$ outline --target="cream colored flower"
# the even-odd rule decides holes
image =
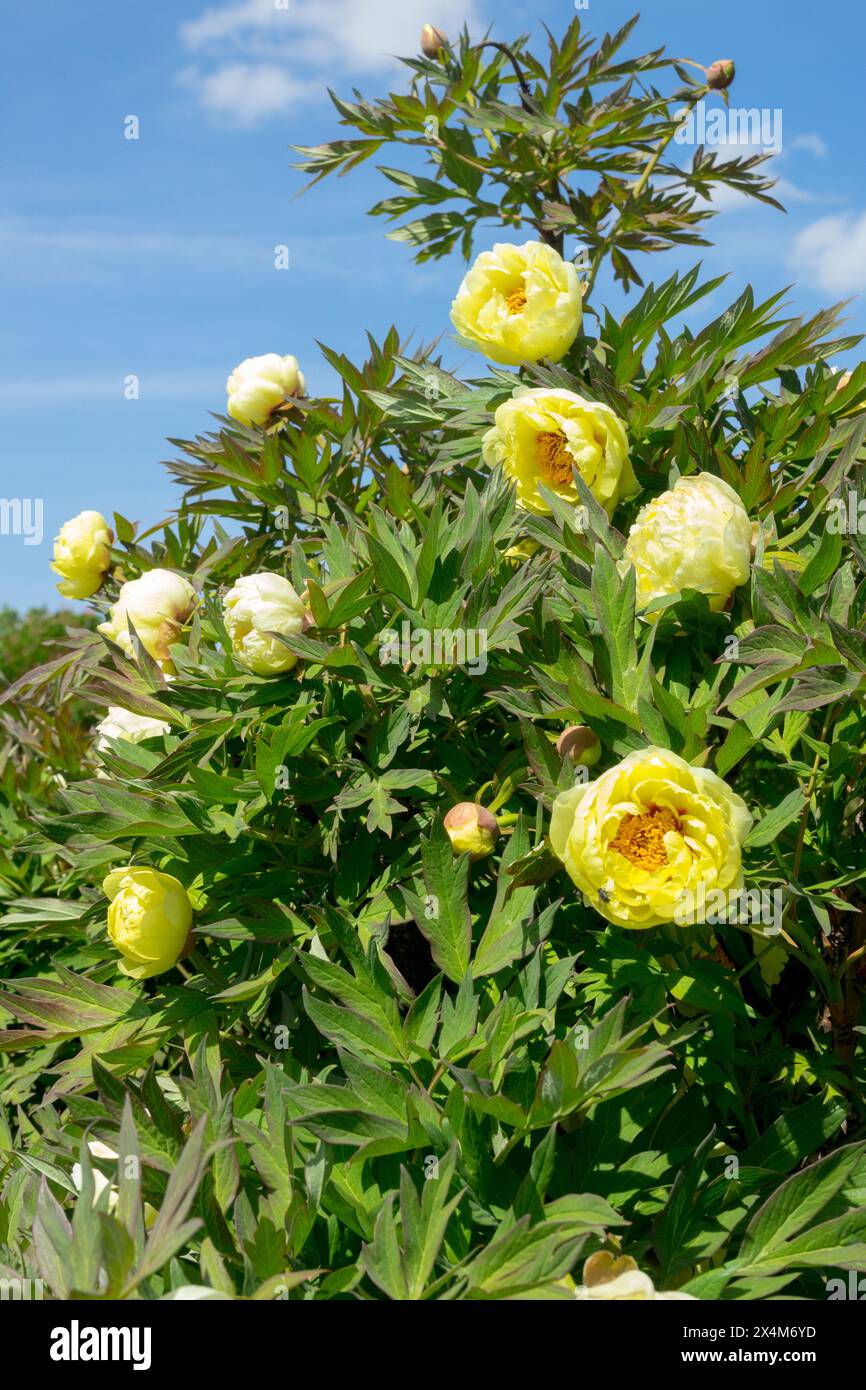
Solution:
[[[550,506],[537,491],[539,483],[573,505],[580,506],[580,497],[573,480],[573,468],[596,499],[611,515],[619,499],[636,494],[639,488],[630,463],[628,438],[624,424],[606,404],[589,401],[566,389],[519,389],[495,411],[494,424],[483,439],[483,457],[488,466],[501,465],[506,475],[516,483],[518,506],[538,514],[550,513]]]
[[[557,362],[565,355],[578,333],[582,316],[582,296],[578,273],[573,263],[564,261],[554,248],[536,240],[520,245],[501,243],[479,255],[463,280],[451,308],[451,321],[463,341],[493,361],[510,366],[547,358]]]
[[[305,379],[294,356],[271,353],[245,359],[234,369],[227,380],[228,414],[245,425],[263,425],[278,406],[288,399],[304,396],[306,391]]]
[[[182,884],[174,877],[148,867],[130,866],[109,872],[103,883],[103,890],[110,900],[108,915],[108,935],[121,954],[120,971],[136,979],[144,979],[171,969],[184,953],[192,923],[192,904]]]
[[[298,659],[274,634],[288,636],[300,634],[308,623],[307,614],[303,602],[289,581],[282,576],[271,572],[264,572],[239,578],[223,599],[224,620],[237,662],[259,675],[271,675],[281,673],[294,667]]]
[[[499,833],[499,828],[495,816],[479,804],[461,801],[447,812],[443,823],[455,854],[468,853],[474,861],[493,853]]]
[[[94,1206],[104,1190],[110,1189],[107,1208],[110,1213],[115,1209],[118,1199],[117,1189],[110,1179],[97,1168],[93,1166],[92,1173],[94,1188]],[[100,1141],[89,1141],[87,1146],[91,1157],[109,1161],[117,1161],[118,1155],[114,1150]],[[72,1168],[71,1178],[76,1189],[80,1194],[83,1184],[83,1172],[81,1163],[75,1163]]]
[[[695,1296],[684,1292],[661,1292],[656,1290],[650,1276],[637,1269],[624,1272],[611,1281],[588,1286],[582,1285],[575,1290],[575,1299],[582,1301],[652,1301],[695,1300]]]
[[[235,1301],[232,1296],[207,1285],[184,1285],[161,1296],[159,1301]]]
[[[688,906],[700,905],[711,891],[736,891],[742,887],[741,847],[753,820],[744,802],[710,769],[695,767],[668,750],[650,747],[629,754],[622,762],[593,781],[565,791],[554,800],[549,842],[573,881],[602,916],[625,928],[646,928],[670,922],[684,923]]]
[[[130,620],[145,650],[165,669],[171,670],[170,645],[179,640],[181,628],[189,619],[197,602],[195,590],[186,578],[171,571],[156,568],[145,572],[140,578],[125,583],[107,621],[100,624],[98,630],[132,658],[134,652],[128,624]]]
[[[96,729],[99,736],[96,744],[97,752],[105,751],[109,746],[109,740],[122,740],[132,743],[137,743],[145,739],[162,735],[170,731],[170,724],[152,717],[143,716],[120,707],[110,706],[105,718],[97,724]]]
[[[101,513],[92,510],[82,512],[64,524],[54,542],[53,562],[51,568],[63,578],[56,588],[65,598],[86,599],[98,590],[110,565],[113,534]]]
[[[642,508],[629,532],[622,567],[634,566],[638,608],[645,608],[653,599],[673,594],[689,587],[707,595],[712,609],[719,612],[735,589],[747,581],[750,571],[753,526],[739,497],[729,485],[712,474],[704,473],[681,478],[672,490],[663,493]]]
[[[582,1300],[627,1301],[694,1300],[695,1295],[679,1292],[664,1293],[656,1291],[650,1276],[639,1270],[635,1260],[629,1256],[614,1256],[610,1251],[600,1250],[591,1255],[583,1265],[583,1283],[575,1289],[575,1299]]]

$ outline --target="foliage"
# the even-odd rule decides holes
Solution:
[[[564,361],[521,369],[526,385],[561,385],[611,405],[627,425],[642,495],[609,519],[586,491],[586,527],[552,495],[549,517],[519,512],[502,477],[479,464],[479,438],[516,377],[495,367],[460,381],[428,349],[409,353],[394,328],[360,366],[323,347],[344,385],[340,399],[292,402],[263,431],[220,417],[218,431],[181,442],[169,469],[184,491],[175,519],[144,537],[115,517],[119,574],[162,565],[188,574],[204,596],[169,683],[142,649],[135,662],[88,630],[6,692],[3,707],[39,748],[37,783],[17,786],[17,847],[2,881],[21,880],[3,915],[0,1101],[0,1275],[42,1277],[55,1296],[157,1297],[196,1282],[233,1297],[424,1299],[570,1298],[581,1260],[598,1248],[629,1253],[663,1286],[723,1298],[820,1297],[833,1271],[866,1268],[866,1151],[859,1024],[866,919],[862,894],[866,556],[856,536],[828,527],[828,503],[858,489],[866,424],[866,365],[841,388],[826,359],[853,346],[831,309],[804,322],[746,290],[709,319],[702,302],[721,285],[693,270],[647,287],[619,320],[601,306]],[[719,181],[768,197],[751,160],[719,165],[701,150],[686,173],[666,161],[675,105],[697,96],[685,70],[659,54],[613,62],[626,33],[593,47],[575,22],[542,59],[523,40],[492,57],[465,40],[440,63],[412,58],[412,92],[337,106],[361,138],[305,152],[314,176],[349,168],[390,141],[425,147],[437,177],[385,170],[403,192],[375,210],[396,217],[455,198],[462,211],[426,214],[397,234],[428,256],[471,245],[481,218],[577,240],[627,284],[641,283],[630,256],[695,239],[710,210],[694,200]],[[747,886],[781,894],[784,932],[771,939],[735,923],[623,932],[582,901],[545,846],[550,801],[575,775],[552,741],[564,725],[581,722],[600,737],[605,768],[650,740],[724,776],[757,816],[746,853]],[[639,502],[698,469],[721,475],[741,496],[759,532],[751,580],[721,614],[696,592],[674,596],[654,623],[634,617],[634,588],[616,567]],[[183,881],[196,902],[196,951],[174,971],[139,985],[118,975],[99,884],[107,869],[132,862],[155,865]],[[283,677],[246,675],[231,657],[218,596],[238,575],[276,569],[307,593],[315,625],[285,643],[302,660]],[[72,756],[50,718],[72,694],[98,715],[108,703],[168,721],[168,735]],[[484,631],[486,664],[382,657],[382,632]],[[458,800],[483,801],[505,827],[502,852],[473,864],[451,854],[442,815]],[[643,79],[672,71],[688,88],[663,96]],[[91,1158],[85,1139],[109,1145],[118,1159]],[[94,606],[116,598],[116,575]]]

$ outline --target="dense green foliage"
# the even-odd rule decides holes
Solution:
[[[585,489],[586,529],[563,503],[545,517],[519,511],[503,478],[480,465],[479,441],[516,374],[478,362],[477,378],[460,381],[427,352],[404,355],[396,329],[359,365],[323,348],[344,383],[342,398],[292,403],[264,430],[221,419],[219,431],[177,445],[178,515],[144,545],[118,516],[116,562],[128,578],[157,564],[186,573],[204,596],[169,683],[142,648],[134,661],[87,629],[6,694],[2,710],[21,743],[5,762],[0,959],[0,1274],[42,1277],[56,1297],[82,1291],[154,1298],[191,1281],[237,1296],[308,1298],[569,1298],[583,1259],[598,1248],[628,1253],[664,1288],[721,1298],[825,1297],[825,1280],[866,1263],[866,1143],[858,1024],[863,983],[863,768],[866,763],[866,550],[827,524],[829,500],[857,489],[866,427],[866,366],[841,388],[825,359],[850,347],[832,310],[804,323],[746,290],[711,318],[701,302],[720,286],[694,270],[643,289],[633,257],[697,238],[715,182],[769,196],[753,159],[720,165],[701,150],[684,173],[667,152],[678,107],[707,92],[659,53],[625,62],[619,37],[595,46],[575,24],[549,54],[458,47],[439,61],[415,60],[412,93],[337,106],[357,137],[304,154],[304,168],[322,176],[395,143],[422,150],[435,177],[387,167],[400,192],[375,211],[414,219],[397,234],[428,255],[471,246],[480,220],[557,240],[575,235],[593,267],[582,333],[562,363],[521,369],[526,385],[562,385],[610,405],[627,424],[641,495],[609,519]],[[756,816],[745,854],[747,885],[782,893],[784,932],[771,940],[736,923],[625,932],[585,904],[545,845],[550,802],[575,776],[553,737],[570,723],[590,724],[604,746],[599,771],[649,742],[716,769]],[[751,579],[720,614],[695,592],[675,597],[655,623],[635,617],[634,586],[616,565],[638,505],[685,473],[717,473],[739,493],[760,531]],[[178,876],[195,900],[197,949],[176,970],[139,984],[120,976],[105,928],[104,873],[134,861]],[[276,569],[308,594],[315,626],[286,642],[302,661],[285,676],[256,678],[232,660],[218,596],[236,577]],[[108,704],[168,721],[168,735],[96,754],[52,717],[74,694],[98,718]],[[487,667],[381,660],[382,632],[409,628],[485,631]],[[461,799],[495,809],[506,832],[490,859],[454,858],[441,819]],[[640,292],[619,320],[595,301],[608,255],[615,275]],[[119,1191],[93,1202],[86,1137],[121,1154],[94,1160]],[[103,612],[117,594],[114,576],[93,605]],[[686,83],[665,95],[647,82]]]

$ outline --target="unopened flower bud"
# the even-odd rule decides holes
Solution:
[[[477,803],[461,802],[452,807],[445,816],[444,825],[455,854],[468,853],[474,861],[492,853],[499,834],[499,827],[494,815]]]
[[[429,24],[424,24],[421,33],[421,50],[428,59],[434,60],[442,49],[448,48],[449,44],[447,36],[440,30]]]
[[[735,65],[732,59],[724,59],[713,62],[707,70],[707,86],[714,90],[723,90],[730,86],[735,77]]]
[[[601,754],[601,744],[597,735],[587,725],[573,725],[565,729],[556,740],[556,750],[561,758],[568,757],[573,764],[589,767],[598,762]]]

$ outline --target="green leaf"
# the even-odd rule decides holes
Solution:
[[[413,910],[418,928],[428,940],[434,960],[446,976],[455,983],[462,984],[470,965],[472,938],[472,923],[467,897],[469,866],[469,857],[465,855],[455,860],[449,837],[440,822],[421,841],[422,870],[426,892],[425,903],[413,898]]]

